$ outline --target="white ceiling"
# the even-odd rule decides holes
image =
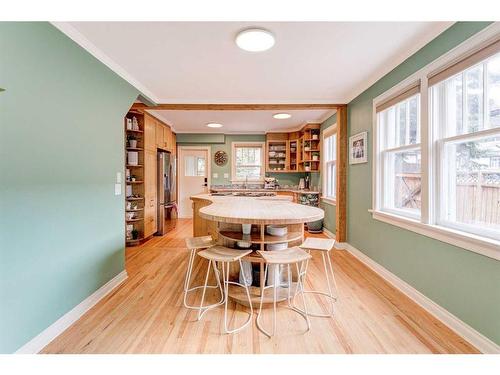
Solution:
[[[340,104],[347,103],[451,25],[450,22],[179,22],[73,22],[53,24],[147,96],[156,103],[330,103]],[[280,121],[272,119],[270,111],[220,111],[162,111],[155,114],[170,124],[179,132],[241,132],[246,133],[282,130],[296,128],[304,123],[321,121],[333,112],[319,111],[297,111],[290,120]],[[271,50],[258,53],[247,52],[238,48],[234,41],[237,32],[251,26],[264,27],[274,33],[277,42]],[[204,124],[214,121],[224,123],[222,129],[209,129]]]
[[[334,110],[296,110],[284,111],[292,115],[291,119],[279,120],[275,119],[271,116],[279,111],[267,111],[262,110],[256,111],[197,111],[166,110],[156,111],[150,111],[157,118],[173,126],[177,132],[186,133],[244,133],[248,134],[253,133],[279,132],[296,130],[307,123],[319,123],[324,121],[336,111]],[[210,122],[214,122],[223,124],[223,128],[210,128],[205,125]]]
[[[451,22],[198,22],[72,22],[54,24],[157,103],[347,103],[365,89],[451,25]],[[258,54],[240,50],[233,41],[239,30],[250,26],[261,26],[275,33],[276,43],[272,49]]]

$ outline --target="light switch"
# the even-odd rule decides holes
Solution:
[[[117,172],[116,177],[116,183],[119,184],[122,182],[122,176],[121,172]]]
[[[213,173],[213,178],[218,178],[218,173]]]
[[[224,178],[227,179],[229,178],[229,173],[224,173]]]
[[[122,188],[121,190],[122,185],[120,183],[116,183],[118,184],[115,184],[115,195],[121,195],[121,192]]]

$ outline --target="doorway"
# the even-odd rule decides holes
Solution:
[[[179,186],[179,218],[192,218],[193,214],[192,209],[192,204],[190,197],[194,195],[207,193],[210,185],[210,147],[198,146],[179,146],[179,166],[178,170]]]

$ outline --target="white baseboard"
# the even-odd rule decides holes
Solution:
[[[343,250],[347,249],[347,245],[349,245],[345,242],[340,242],[336,241],[334,247],[334,248],[339,250]],[[335,234],[327,229],[325,228],[323,228],[323,232],[330,238],[335,239]]]
[[[404,281],[351,245],[346,243],[348,252],[354,256],[396,288],[411,299],[470,343],[483,353],[488,354],[500,354],[500,346],[481,334],[467,324],[433,301]]]
[[[36,354],[63,332],[86,312],[95,305],[114,289],[127,279],[128,276],[126,271],[124,270],[117,275],[92,294],[63,316],[15,352],[15,354]]]

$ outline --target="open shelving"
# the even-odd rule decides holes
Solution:
[[[267,142],[267,161],[268,171],[273,172],[282,172],[287,170],[288,165],[287,148],[288,150],[287,140],[272,140]]]
[[[125,158],[125,216],[126,244],[129,246],[138,245],[144,238],[144,196],[145,192],[144,185],[144,115],[141,111],[131,110],[127,114],[124,120],[125,132],[125,142],[124,146]],[[133,229],[139,232],[137,238],[132,238],[132,233]],[[134,215],[130,219],[129,215]]]
[[[291,172],[318,172],[320,169],[320,154],[321,150],[320,131],[320,124],[306,124],[301,130],[288,133],[268,133],[266,136],[266,172],[290,173]]]

